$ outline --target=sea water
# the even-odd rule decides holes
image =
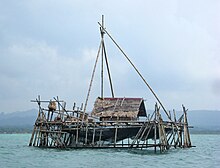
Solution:
[[[191,167],[196,168],[220,168],[220,134],[192,134],[191,137],[192,142],[196,147],[188,149],[173,149],[160,155],[159,151],[156,153],[150,151],[133,149],[133,150],[124,149],[120,150],[116,149],[76,149],[78,150],[70,149],[66,150],[54,149],[43,149],[35,147],[29,147],[28,144],[31,134],[0,134],[0,167],[3,168],[19,167],[17,168],[36,167],[47,167],[60,168],[79,167],[114,168],[118,168],[127,167],[131,168],[138,167],[151,167],[158,168],[156,167],[170,168],[174,167],[181,168]]]

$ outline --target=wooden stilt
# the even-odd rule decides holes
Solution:
[[[86,127],[85,140],[85,146],[87,144],[88,134],[88,124],[87,122]]]
[[[94,125],[93,132],[92,143],[93,147],[95,144],[95,123]]]
[[[191,142],[188,128],[187,113],[187,111],[183,105],[182,104],[184,115],[184,146],[182,147],[186,148],[191,147]]]
[[[99,145],[101,148],[101,140],[102,134],[102,130],[101,128],[99,135]]]
[[[115,129],[115,133],[114,144],[114,148],[116,145],[117,141],[117,137],[118,127],[116,125]]]

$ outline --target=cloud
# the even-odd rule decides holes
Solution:
[[[219,1],[179,1],[171,0],[165,2],[161,0],[151,1],[140,0],[136,1],[104,1],[97,0],[88,2],[65,0],[61,2],[48,0],[30,1],[23,0],[18,2],[10,3],[6,1],[0,1],[0,52],[0,70],[1,90],[0,95],[1,105],[1,111],[9,111],[26,109],[33,106],[28,101],[39,94],[48,99],[54,96],[58,95],[69,102],[75,101],[80,103],[84,101],[97,51],[100,38],[97,22],[101,19],[101,14],[105,14],[107,29],[124,50],[168,108],[178,108],[183,103],[189,105],[191,109],[216,109],[220,108],[218,100],[218,79],[220,75],[220,60],[219,56],[220,52],[219,46],[220,42],[219,33],[220,26],[217,21],[219,10]],[[153,103],[154,99],[144,84],[121,54],[110,41],[106,39],[107,52],[116,95],[142,97]],[[90,103],[91,108],[93,101],[100,91],[99,87],[100,67],[99,63],[93,85]],[[106,80],[105,85],[106,96],[110,95],[108,83]],[[15,106],[10,106],[11,102]]]
[[[96,50],[92,49],[87,49],[83,50],[80,57],[69,57],[60,55],[59,50],[55,47],[49,45],[45,42],[38,42],[28,39],[22,43],[12,45],[8,47],[1,59],[2,59],[0,68],[1,86],[4,90],[1,95],[1,99],[4,99],[9,101],[12,100],[22,99],[33,98],[39,94],[47,95],[46,97],[59,95],[65,97],[69,100],[73,98],[73,94],[76,94],[76,98],[77,96],[84,97],[86,91],[80,92],[81,91],[74,92],[74,90],[80,90],[87,87],[87,82],[86,78],[82,76],[89,72],[92,64],[91,60],[95,57]],[[5,103],[6,108],[10,109]]]

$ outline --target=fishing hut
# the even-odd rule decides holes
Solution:
[[[72,109],[66,109],[66,102],[58,97],[54,97],[50,100],[42,100],[40,96],[31,102],[36,102],[39,110],[30,141],[29,146],[53,148],[127,148],[152,149],[156,152],[158,150],[163,152],[172,148],[187,148],[192,147],[190,138],[189,127],[187,119],[187,110],[182,104],[183,112],[177,119],[175,111],[173,109],[173,116],[169,110],[168,112],[156,94],[129,58],[104,27],[104,18],[102,15],[102,24],[98,23],[100,27],[101,40],[92,74],[86,99],[84,106],[77,107],[75,102]],[[155,98],[157,102],[154,110],[152,114],[148,114],[145,106],[145,102],[143,98],[115,97],[106,51],[104,40],[104,35],[106,33],[134,69]],[[96,99],[91,113],[87,112],[87,106],[97,65],[100,56],[101,54],[101,96]],[[104,97],[103,88],[103,76],[104,62],[106,66],[111,92],[111,97]],[[162,117],[162,113],[166,115],[166,121]]]

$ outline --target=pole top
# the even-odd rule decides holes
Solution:
[[[103,14],[101,19],[102,23],[101,25],[102,25],[100,28],[101,35],[102,39],[104,35],[105,34],[104,27],[104,16]]]

